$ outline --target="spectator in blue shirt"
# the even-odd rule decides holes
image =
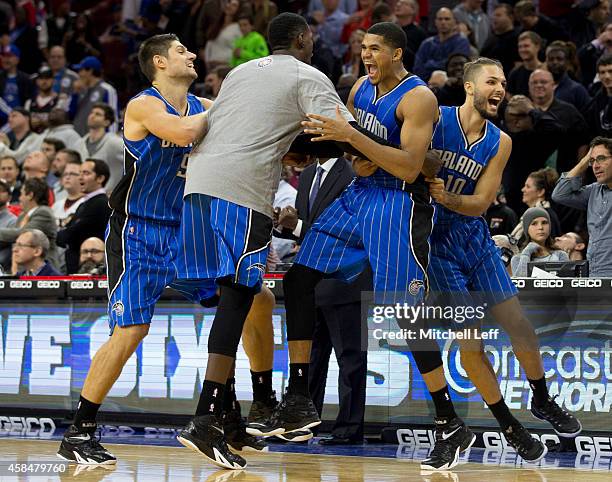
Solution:
[[[556,98],[572,104],[582,113],[590,103],[591,99],[585,87],[581,84],[570,78],[567,72],[569,59],[568,50],[559,44],[555,43],[547,48],[546,53],[546,62],[548,70],[552,73],[556,85],[555,92]]]
[[[470,46],[468,40],[456,32],[456,22],[453,14],[451,10],[447,8],[442,8],[437,11],[436,15],[435,24],[438,32],[436,36],[428,38],[422,43],[417,52],[414,64],[414,72],[426,82],[434,70],[444,70],[449,56],[454,53],[461,53],[469,57],[470,53]]]
[[[8,120],[8,115],[12,109],[23,106],[26,101],[33,95],[33,86],[32,82],[27,74],[18,69],[21,55],[20,49],[14,45],[8,45],[0,51],[2,71],[0,69],[0,125],[2,125]]]
[[[339,7],[340,0],[322,0],[323,11],[319,10],[313,12],[312,16],[316,21],[318,25],[317,30],[319,38],[322,44],[330,50],[335,58],[341,59],[347,49],[347,45],[342,44],[340,40],[343,28],[349,17],[347,13],[343,12]]]

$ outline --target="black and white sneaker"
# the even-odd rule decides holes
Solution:
[[[510,426],[506,429],[502,431],[509,445],[512,446],[523,459],[528,462],[536,462],[544,458],[548,451],[547,446],[532,436],[526,428],[521,423],[517,423]]]
[[[273,411],[278,404],[276,397],[276,392],[272,391],[270,398],[264,401],[253,401],[247,418],[249,426],[255,427],[260,426],[264,427],[267,421],[271,416]]]
[[[261,436],[265,437],[282,434],[286,432],[301,431],[311,428],[320,424],[321,422],[316,409],[312,401],[309,397],[292,393],[287,391],[283,397],[281,402],[277,405],[269,419],[262,425],[259,424],[255,425],[249,424],[246,430],[251,435]]]
[[[56,455],[62,459],[84,465],[107,465],[116,464],[116,457],[106,450],[99,442],[100,438],[96,434],[97,425],[94,424],[81,430],[74,425],[70,426],[65,433],[59,449]]]
[[[465,424],[458,416],[452,419],[444,418],[435,418],[436,430],[436,439],[435,444],[428,458],[421,462],[421,470],[426,471],[445,471],[450,469],[457,465],[460,452],[462,452],[470,448],[476,440],[476,436]]]
[[[177,437],[177,440],[186,447],[201,454],[212,463],[221,467],[228,469],[239,470],[245,468],[247,464],[245,459],[234,453],[228,448],[221,425],[215,415],[196,416],[180,433]]]
[[[576,437],[582,430],[582,426],[580,422],[576,417],[560,407],[555,400],[556,396],[552,398],[550,396],[542,407],[535,405],[532,398],[531,411],[535,418],[549,422],[552,426],[554,430],[559,436],[571,438]]]
[[[268,445],[262,440],[246,433],[246,424],[238,410],[233,410],[224,414],[223,421],[223,430],[228,445],[235,451],[240,452],[244,451],[261,452],[268,451]]]
[[[313,438],[313,433],[308,429],[306,430],[301,430],[289,432],[285,432],[285,433],[277,435],[276,438],[284,442],[304,442],[309,440]]]

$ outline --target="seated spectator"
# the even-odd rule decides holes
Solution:
[[[526,180],[522,190],[523,196],[522,201],[530,208],[538,207],[547,211],[551,234],[554,237],[560,235],[561,231],[558,216],[552,208],[550,203],[552,192],[559,177],[556,171],[551,168],[545,168],[531,173]],[[518,224],[512,232],[512,236],[516,239],[523,239],[527,232],[523,231],[524,225],[523,216]]]
[[[482,9],[482,0],[464,0],[452,10],[457,22],[464,23],[469,26],[474,36],[475,45],[478,50],[482,49],[489,35],[490,21],[488,16]]]
[[[231,67],[227,66],[219,66],[214,69],[206,75],[204,82],[204,90],[202,94],[206,99],[214,100],[217,96],[221,87],[223,81],[227,75],[231,71]]]
[[[335,59],[340,63],[343,56],[347,50],[347,45],[340,40],[343,28],[349,16],[339,6],[339,0],[325,0],[322,4],[322,10],[313,11],[310,15],[317,24],[317,33],[322,46],[330,50]]]
[[[514,211],[506,204],[503,189],[500,187],[494,201],[486,212],[484,216],[492,236],[499,235],[503,235],[511,233],[518,221],[518,217]]]
[[[77,144],[81,137],[75,130],[72,124],[69,123],[68,117],[68,113],[64,110],[60,108],[53,108],[48,116],[49,127],[41,133],[41,138],[54,138],[62,141],[67,146],[71,147]]]
[[[570,261],[579,261],[585,259],[586,244],[583,238],[578,234],[574,232],[568,232],[559,237],[555,238],[554,248],[562,250],[568,254]]]
[[[523,31],[531,31],[537,33],[541,38],[551,42],[557,40],[569,40],[568,36],[558,24],[545,15],[538,14],[533,1],[529,0],[522,0],[517,3],[514,8],[515,18],[517,22],[521,25]]]
[[[10,211],[17,216],[19,215],[21,211],[20,207],[16,211],[14,208],[19,205],[20,192],[21,188],[21,182],[18,178],[19,174],[19,167],[15,158],[11,156],[2,156],[0,159],[0,178],[5,182],[9,189],[10,198],[8,202]]]
[[[65,94],[61,95],[53,91],[54,74],[48,66],[42,66],[39,70],[35,80],[36,86],[36,92],[31,98],[26,101],[24,107],[31,113],[31,126],[33,131],[39,133],[48,127],[48,120],[49,112],[54,108],[61,108],[67,111],[69,99]]]
[[[46,235],[38,229],[25,229],[17,238],[12,247],[12,273],[21,276],[63,276],[46,259],[48,255],[50,247],[49,241]]]
[[[23,171],[24,179],[27,180],[33,178],[41,179],[47,186],[49,194],[48,195],[48,202],[51,206],[55,200],[54,192],[52,188],[48,187],[47,181],[50,169],[50,165],[48,159],[42,151],[37,150],[30,153],[23,162]]]
[[[265,38],[254,29],[252,16],[248,14],[242,14],[238,16],[238,23],[242,36],[235,41],[230,65],[233,67],[252,60],[267,56],[269,53]]]
[[[505,2],[495,7],[492,19],[491,32],[480,52],[483,56],[496,59],[500,61],[507,77],[520,59],[518,52],[517,44],[518,34],[514,27],[514,19],[513,8]]]
[[[591,142],[588,154],[582,158],[576,166],[567,173],[563,173],[551,196],[556,203],[587,211],[587,224],[589,239],[587,258],[589,262],[589,272],[591,277],[612,277],[612,138],[595,137]],[[591,166],[597,182],[583,186],[583,175]]]
[[[114,121],[116,117],[114,110],[107,104],[101,103],[94,103],[87,119],[88,133],[80,139],[79,143],[75,146],[75,150],[79,152],[81,159],[93,158],[105,161],[110,170],[110,178],[106,185],[107,192],[111,191],[123,175],[123,140],[117,135],[107,131]]]
[[[427,34],[423,28],[416,23],[419,11],[419,6],[416,0],[398,0],[395,4],[394,15],[395,13],[396,22],[402,29],[406,35],[407,43],[406,51],[403,56],[404,67],[409,71],[413,71],[414,62],[416,53],[423,41],[427,38]]]
[[[585,114],[585,118],[592,133],[598,136],[612,137],[612,52],[602,56],[597,62],[597,71],[600,82],[600,87],[598,91],[587,108]]]
[[[0,96],[3,102],[0,111],[0,126],[5,123],[11,110],[18,107],[22,107],[28,99],[32,97],[33,91],[33,86],[28,74],[18,69],[21,55],[20,49],[14,45],[7,45],[0,51],[2,69],[0,71]]]
[[[110,178],[110,170],[104,161],[96,159],[86,159],[81,166],[80,179],[84,200],[63,230],[58,231],[57,238],[58,245],[66,248],[66,266],[68,274],[78,272],[80,252],[80,247],[83,241],[90,237],[104,238],[106,225],[110,216],[110,209],[108,205],[108,198],[105,190],[105,186]]]
[[[0,134],[0,155],[14,157],[21,166],[25,158],[30,152],[39,148],[42,137],[31,130],[30,119],[30,113],[26,110],[22,108],[15,108],[10,113],[8,117],[8,125],[10,129],[7,135]]]
[[[433,91],[440,88],[445,85],[448,78],[446,71],[440,70],[435,70],[430,76],[428,83],[428,87]]]
[[[94,104],[101,102],[108,104],[113,108],[115,113],[118,111],[118,101],[117,92],[113,86],[103,80],[102,75],[102,65],[99,59],[92,56],[87,56],[75,68],[79,74],[78,92],[75,100],[76,104],[75,112],[73,121],[74,129],[81,137],[87,133],[87,118]],[[117,131],[116,122],[110,126],[109,130],[113,132]],[[75,92],[78,90],[75,85]],[[75,144],[66,144],[72,146]]]
[[[564,251],[553,248],[554,242],[551,233],[551,223],[548,211],[540,207],[532,207],[525,212],[522,218],[522,227],[526,237],[527,244],[523,249],[520,254],[513,256],[511,260],[511,265],[513,276],[520,277],[524,277],[528,276],[528,263],[532,262],[565,261],[569,260],[568,254]]]
[[[352,12],[346,12],[350,14],[343,28],[341,36],[341,43],[348,43],[352,34],[357,30],[367,31],[372,24],[372,15],[376,0],[358,0],[358,7],[357,11]]]
[[[538,53],[542,46],[542,39],[536,32],[526,31],[520,34],[518,38],[518,53],[522,63],[511,71],[508,77],[507,92],[508,97],[515,95],[520,95],[529,96],[529,78],[532,72],[543,67],[543,63],[538,59]]]
[[[444,85],[439,88],[434,90],[439,105],[450,106],[459,106],[463,104],[465,100],[465,91],[463,83],[463,72],[464,66],[469,60],[467,56],[457,53],[450,56],[446,65],[446,72],[448,77]]]
[[[64,94],[69,100],[72,95],[74,84],[79,78],[78,74],[66,67],[67,63],[66,61],[65,50],[61,45],[54,45],[49,50],[48,61],[54,77],[53,91],[59,94]]]
[[[583,0],[575,3],[575,7],[571,9],[566,21],[569,28],[569,35],[572,42],[579,48],[590,41],[597,36],[597,33],[601,27],[609,18],[610,13],[609,0]]]
[[[271,0],[251,0],[251,4],[254,16],[254,22],[255,30],[264,36],[267,36],[268,29],[268,25],[271,19],[278,15],[278,8],[275,2]],[[309,7],[313,5],[314,2],[310,2]],[[351,2],[355,0],[347,0]]]
[[[575,106],[579,111],[583,112],[589,104],[591,99],[585,87],[581,84],[570,78],[568,74],[568,64],[570,57],[567,47],[559,44],[549,46],[546,50],[546,61],[547,67],[553,76],[556,85],[554,94],[557,99],[567,102]]]
[[[64,227],[78,208],[84,199],[80,181],[81,162],[80,157],[75,151],[68,151],[76,154],[76,156],[70,155],[68,161],[63,168],[61,176],[61,182],[63,189],[63,196],[53,204],[52,209],[59,226]],[[59,154],[66,151],[61,151]]]
[[[101,275],[106,275],[105,252],[105,245],[101,238],[92,237],[85,240],[81,245],[80,250],[79,267],[78,274]]]
[[[421,45],[416,54],[413,72],[426,82],[434,70],[441,70],[445,68],[448,57],[454,53],[461,53],[466,56],[470,56],[470,45],[467,39],[456,32],[456,22],[453,14],[451,10],[447,8],[442,8],[437,11],[435,23],[437,31],[437,35],[427,38]]]
[[[365,36],[365,31],[360,29],[354,31],[351,35],[349,40],[348,61],[342,66],[342,74],[350,74],[355,76],[358,78],[366,75],[365,68],[361,59],[361,44]]]
[[[593,82],[597,73],[598,60],[603,56],[612,54],[612,22],[608,22],[604,26],[599,36],[579,49],[578,56],[583,85],[587,87]]]
[[[69,161],[73,161],[80,166],[81,162],[81,157],[79,153],[71,149],[64,148],[58,151],[51,163],[51,171],[55,177],[61,180],[66,165]],[[58,187],[54,189],[55,198],[55,202],[65,199],[67,194],[62,183],[60,182]]]
[[[57,152],[65,148],[65,144],[60,140],[52,138],[44,138],[40,149],[45,155],[47,159],[49,166],[51,166],[56,156]],[[51,168],[47,177],[47,184],[56,192],[59,187],[59,177],[55,176]]]
[[[57,225],[51,209],[48,205],[48,198],[49,192],[48,187],[42,179],[36,178],[30,178],[25,181],[22,187],[20,201],[22,208],[22,212],[17,219],[14,227],[0,229],[0,265],[6,268],[11,266],[11,246],[22,232],[27,229],[38,229],[44,233],[48,239],[50,244],[47,254],[47,258],[55,267],[59,266],[56,244]]]
[[[239,0],[228,0],[223,7],[223,15],[219,17],[218,21],[210,25],[207,32],[207,41],[203,52],[207,72],[220,65],[228,65],[231,59],[235,41],[242,36],[238,23],[238,16],[240,5]]]
[[[8,204],[11,196],[10,187],[6,181],[0,178],[0,228],[12,227],[16,224],[17,216],[8,209]]]

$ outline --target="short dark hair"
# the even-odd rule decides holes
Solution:
[[[66,147],[63,141],[60,140],[56,138],[44,138],[42,142],[46,144],[53,145],[56,152],[61,150],[65,148]]]
[[[501,3],[497,5],[496,5],[494,9],[495,10],[500,9],[500,8],[505,10],[507,15],[510,17],[514,18],[514,8],[509,4],[505,3]]]
[[[480,57],[472,61],[468,62],[464,65],[464,82],[473,81],[478,73],[483,67],[488,66],[496,66],[503,70],[502,64],[499,61],[485,57]]]
[[[383,37],[385,43],[394,49],[401,49],[404,53],[406,50],[407,38],[401,27],[394,23],[390,22],[381,22],[371,26],[367,31],[368,34],[377,35]]]
[[[216,74],[219,78],[220,80],[224,80],[232,69],[232,67],[230,66],[224,65],[220,65],[212,70],[212,73]]]
[[[49,205],[49,188],[44,180],[37,178],[31,178],[24,181],[22,189],[24,193],[28,193],[32,194],[35,202],[39,205]]]
[[[604,146],[609,153],[612,154],[612,138],[605,137],[601,136],[597,136],[590,142],[589,147],[590,148],[601,145]]]
[[[308,25],[305,19],[301,16],[294,13],[286,12],[278,15],[271,20],[268,27],[268,40],[272,51],[287,49],[291,48],[293,41],[301,34],[308,30]]]
[[[101,185],[105,187],[110,177],[110,170],[108,164],[104,161],[100,159],[91,158],[87,158],[82,162],[90,162],[94,163],[94,168],[93,170],[97,178],[99,176],[104,176],[104,180]]]
[[[57,152],[61,152],[64,153],[68,156],[68,160],[67,163],[81,165],[82,163],[81,156],[79,152],[75,150],[66,148],[64,148]]]
[[[519,35],[518,40],[519,41],[520,41],[527,38],[531,40],[533,44],[540,46],[540,48],[543,44],[543,42],[542,37],[535,32],[531,31],[524,31]]]
[[[4,155],[0,156],[0,162],[3,160],[8,159],[12,160],[16,168],[19,169],[19,164],[17,160],[14,156],[8,155]]]
[[[612,65],[612,53],[606,53],[601,56],[598,60],[596,64],[596,65],[597,70],[600,66],[603,66]]]
[[[521,0],[515,5],[514,10],[517,17],[533,16],[537,14],[536,8],[534,4],[531,0]]]
[[[162,34],[153,36],[145,40],[141,45],[138,51],[138,60],[141,71],[150,82],[154,81],[156,70],[153,64],[152,60],[155,55],[159,55],[167,57],[170,46],[173,41],[180,41],[177,35],[170,33],[168,34]]]
[[[103,102],[97,102],[92,105],[90,112],[95,108],[101,109],[104,113],[105,120],[109,121],[111,124],[114,123],[115,119],[115,112],[113,108],[108,104]]]
[[[237,21],[244,20],[248,20],[251,25],[254,25],[254,15],[247,10],[243,10],[243,11],[238,13],[238,15],[236,19]]]

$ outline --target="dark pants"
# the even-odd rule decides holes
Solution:
[[[339,412],[331,434],[337,436],[358,439],[363,439],[363,429],[366,393],[367,351],[361,351],[361,315],[360,302],[346,304],[318,307],[312,346],[309,374],[309,388],[316,408],[321,416],[322,411],[330,356],[333,347],[339,366],[338,388],[339,392]]]

